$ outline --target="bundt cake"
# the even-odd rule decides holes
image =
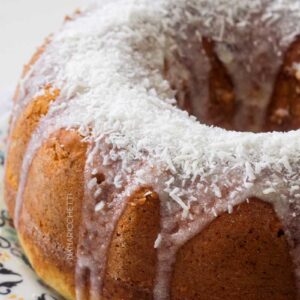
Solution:
[[[61,30],[47,39],[25,70],[15,96],[11,122],[5,180],[6,201],[24,250],[37,273],[47,283],[68,299],[204,300],[261,299],[290,300],[299,299],[300,277],[300,130],[300,2],[296,0],[137,0],[112,0],[96,3],[90,8],[67,18]]]

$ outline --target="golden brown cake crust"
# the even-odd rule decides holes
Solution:
[[[285,56],[285,58],[275,84],[273,96],[269,106],[266,121],[266,130],[271,131],[275,130],[280,131],[285,131],[298,129],[300,126],[300,109],[299,105],[300,93],[300,75],[298,71],[293,68],[294,64],[300,62],[300,36],[290,47]]]
[[[270,205],[256,199],[251,199],[249,203],[244,203],[235,208],[232,214],[224,214],[217,219],[199,235],[190,241],[178,252],[172,285],[172,299],[197,299],[201,300],[228,299],[262,300],[267,299],[281,300],[296,299],[296,291],[293,264],[289,255],[289,250],[282,227],[274,211]]]
[[[76,251],[79,227],[81,219],[81,211],[83,195],[83,175],[86,150],[86,145],[81,140],[77,133],[62,130],[53,135],[39,150],[31,166],[24,194],[24,200],[20,222],[20,227],[19,234],[24,247],[27,251],[29,257],[38,274],[48,283],[68,297],[74,297],[74,291],[75,287],[74,278],[76,259]]]

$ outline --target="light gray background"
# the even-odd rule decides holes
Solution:
[[[0,91],[3,90],[14,88],[19,78],[24,64],[28,62],[37,47],[43,43],[45,37],[59,28],[63,21],[65,15],[73,13],[77,8],[86,6],[89,0],[0,0]]]

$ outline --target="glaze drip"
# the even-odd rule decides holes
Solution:
[[[114,183],[117,174],[119,173],[118,164],[113,164],[109,161],[104,162],[101,153],[110,152],[102,148],[106,146],[101,139],[89,150],[85,172],[85,194],[82,215],[82,223],[78,247],[77,257],[78,261],[76,273],[77,289],[77,299],[100,299],[102,284],[102,280],[105,274],[106,256],[113,231],[126,203],[126,198],[124,189],[126,182],[119,186]],[[105,180],[99,184],[92,173],[104,174]],[[95,211],[96,204],[101,201],[104,201],[104,207],[99,211]]]

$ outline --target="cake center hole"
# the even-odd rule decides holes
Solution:
[[[220,127],[227,130],[255,132],[284,131],[300,129],[300,67],[295,70],[295,62],[300,61],[300,39],[292,44],[283,58],[277,57],[282,60],[280,68],[274,78],[274,82],[265,82],[272,88],[264,90],[264,82],[260,86],[250,85],[252,89],[248,91],[249,99],[243,100],[239,99],[241,88],[235,81],[237,75],[231,76],[225,61],[228,57],[220,59],[220,53],[217,54],[215,43],[207,39],[203,38],[201,43],[193,43],[184,49],[176,50],[165,58],[164,75],[176,92],[177,106],[195,117],[203,124]],[[245,80],[254,80],[250,76],[244,75]]]

